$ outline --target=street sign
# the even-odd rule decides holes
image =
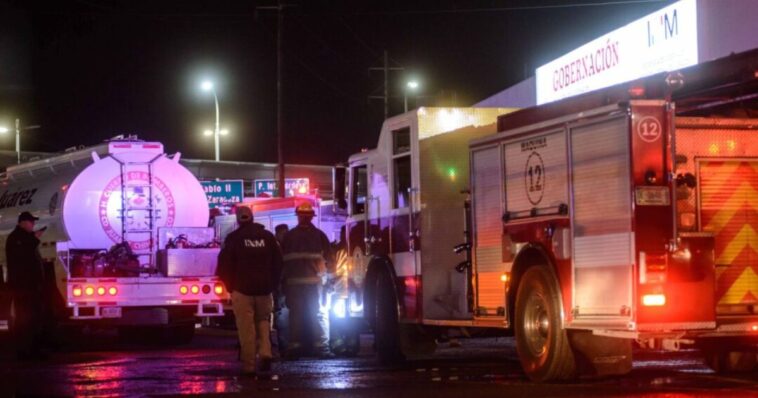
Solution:
[[[206,194],[209,206],[209,208],[213,208],[229,206],[233,204],[242,202],[244,195],[243,184],[243,180],[221,180],[219,181],[202,181],[201,183]]]
[[[279,194],[278,181],[274,179],[259,179],[254,181],[254,185],[255,197],[277,197]],[[304,195],[310,193],[309,178],[287,178],[285,181],[285,196],[290,197],[296,195]]]

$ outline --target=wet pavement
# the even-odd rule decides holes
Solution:
[[[400,367],[379,366],[371,354],[369,335],[362,339],[363,349],[359,357],[319,361],[276,362],[272,377],[266,380],[239,376],[234,332],[202,329],[189,346],[170,347],[120,342],[113,332],[103,331],[89,333],[64,347],[45,362],[13,362],[6,349],[0,350],[0,397],[95,396],[105,397],[132,396],[221,395],[267,397],[409,397],[418,398],[535,396],[540,397],[599,396],[683,397],[687,396],[758,397],[758,372],[727,376],[716,375],[704,366],[699,353],[693,350],[674,353],[642,353],[636,356],[634,370],[628,376],[568,383],[540,385],[528,381],[520,369],[512,338],[461,339],[461,346],[442,345],[434,356],[411,361]]]

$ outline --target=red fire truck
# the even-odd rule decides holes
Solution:
[[[452,328],[514,334],[520,359],[527,376],[538,381],[569,379],[578,375],[624,374],[631,369],[633,343],[643,348],[676,350],[684,346],[700,346],[710,367],[720,372],[754,369],[758,337],[758,121],[758,50],[523,110],[422,108],[385,121],[377,148],[351,156],[349,166],[347,238],[349,287],[348,316],[367,322],[375,334],[378,357],[388,361],[432,347],[434,336]],[[452,248],[456,247],[467,259],[453,256]]]

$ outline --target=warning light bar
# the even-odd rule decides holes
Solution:
[[[644,306],[662,306],[666,304],[666,298],[664,294],[648,294],[643,296],[642,301]]]

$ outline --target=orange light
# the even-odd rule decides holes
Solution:
[[[74,286],[72,289],[72,293],[74,297],[80,297],[82,294],[82,288],[79,286]]]
[[[106,289],[103,287],[98,287],[97,290],[97,294],[101,296],[106,294]]]
[[[214,287],[215,294],[219,295],[223,294],[224,290],[223,286],[224,285],[216,283]]]
[[[91,286],[87,286],[84,290],[85,295],[90,296],[92,296],[94,293],[94,288]]]
[[[309,192],[305,190],[305,186],[303,185],[304,186],[299,186],[301,187],[297,189],[297,193],[299,193],[303,194]]]
[[[501,282],[505,283],[508,282],[509,277],[507,273],[502,273],[500,277]]]
[[[758,324],[754,325],[752,325],[752,330],[754,331],[758,331]]]
[[[188,293],[188,289],[187,286],[182,285],[179,290],[182,295],[186,295]]]
[[[648,306],[662,306],[666,304],[666,298],[664,294],[649,294],[643,296],[643,305]]]
[[[199,292],[199,287],[196,285],[192,285],[190,291],[191,289],[192,294],[198,294]]]
[[[108,293],[112,296],[114,296],[118,293],[118,289],[115,287],[111,287],[108,289]]]

